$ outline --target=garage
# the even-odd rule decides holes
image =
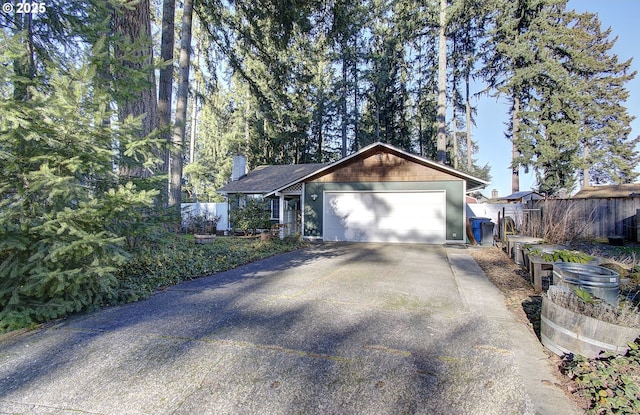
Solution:
[[[328,241],[376,242],[444,244],[446,239],[446,195],[444,191],[406,191],[402,192],[386,191],[328,191],[324,193],[323,224],[324,233],[323,240]]]

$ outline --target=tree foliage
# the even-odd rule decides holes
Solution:
[[[170,121],[172,55],[171,18],[184,14],[184,3],[171,0],[61,0],[47,5],[45,13],[0,15],[0,32],[3,42],[0,91],[0,157],[2,172],[0,179],[0,314],[4,328],[23,322],[30,323],[109,301],[114,289],[113,273],[125,256],[126,248],[159,215],[149,205],[165,203],[167,158],[166,133],[173,127],[180,132],[171,153],[175,175],[171,189],[181,189],[192,200],[215,200],[214,190],[229,180],[232,155],[245,153],[250,166],[333,161],[378,140],[488,179],[491,165],[478,165],[475,155],[484,142],[473,135],[475,95],[482,92],[506,97],[511,104],[505,157],[512,156],[513,185],[516,190],[521,167],[535,171],[539,190],[551,195],[573,188],[581,177],[584,183],[626,183],[636,180],[640,138],[631,138],[626,85],[635,76],[630,61],[621,61],[612,52],[615,41],[594,15],[567,10],[567,0],[429,0],[355,0],[199,0],[194,2],[196,47],[183,35],[181,106],[173,126]],[[157,113],[155,70],[163,67],[160,125]],[[162,46],[154,10],[166,5]],[[184,173],[179,172],[187,154],[184,136],[190,127],[194,140]],[[161,46],[165,62],[154,61],[154,48]],[[186,99],[197,100],[189,118]],[[176,192],[171,200],[177,204],[182,196]],[[198,81],[190,84],[189,71]],[[439,11],[447,10],[442,23]]]
[[[117,286],[114,273],[127,257],[126,246],[145,225],[144,215],[158,193],[120,179],[114,167],[120,162],[114,151],[114,143],[118,143],[125,157],[139,160],[142,165],[153,160],[153,136],[140,139],[141,117],[116,122],[117,115],[112,106],[113,98],[100,70],[107,42],[97,38],[67,65],[55,65],[56,60],[64,60],[64,48],[51,48],[47,54],[34,55],[33,62],[38,62],[33,72],[26,76],[21,65],[29,51],[25,46],[25,31],[1,31],[4,48],[0,52],[3,62],[15,62],[0,67],[3,89],[0,104],[0,288],[0,331],[37,323],[108,302],[114,297]],[[55,46],[55,39],[48,39]]]
[[[268,200],[260,200],[252,198],[245,199],[242,199],[242,203],[238,207],[231,210],[230,217],[232,228],[241,230],[245,235],[249,233],[254,234],[260,229],[264,230],[271,228],[271,223],[269,219],[269,214],[270,212]]]
[[[510,130],[506,135],[514,144],[513,166],[515,175],[521,165],[535,170],[539,191],[552,195],[563,190],[569,191],[575,187],[578,175],[593,176],[597,182],[625,183],[633,181],[637,175],[632,171],[637,164],[638,155],[635,149],[639,139],[629,139],[631,119],[624,105],[628,94],[623,85],[636,75],[629,72],[630,61],[619,63],[617,57],[610,52],[614,41],[609,39],[610,31],[602,31],[596,16],[588,13],[577,13],[566,9],[566,0],[550,0],[506,2],[487,48],[484,74],[492,87],[512,101]]]
[[[355,151],[372,142],[383,141],[431,158],[437,158],[435,122],[437,87],[437,40],[439,3],[410,0],[391,2],[368,0],[353,2],[330,2],[299,0],[294,4],[299,8],[292,20],[284,24],[281,19],[292,17],[281,13],[281,7],[257,8],[244,2],[220,3],[211,0],[199,3],[198,13],[212,41],[209,56],[215,56],[219,74],[222,61],[228,66],[231,82],[219,84],[218,94],[233,93],[232,106],[244,109],[245,124],[236,135],[244,135],[249,165],[330,161]],[[480,41],[482,30],[478,29],[467,36],[465,77],[468,81],[473,73],[472,44]],[[472,93],[467,93],[468,115],[458,123],[469,132],[467,149],[478,149],[472,142],[470,129],[473,121]],[[460,7],[477,14],[481,7],[474,2],[460,0],[454,9],[456,19],[466,15]],[[460,43],[467,26],[451,22],[447,29],[457,31],[456,42]],[[471,152],[464,157],[466,170],[478,170]],[[488,18],[479,16],[472,24],[479,28]],[[445,163],[452,163],[454,150],[449,146]],[[239,88],[247,92],[234,95]]]

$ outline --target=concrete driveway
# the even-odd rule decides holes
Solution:
[[[536,338],[510,316],[499,294],[463,248],[437,246],[364,244],[323,244],[173,287],[147,300],[76,317],[39,330],[0,338],[0,413],[41,414],[491,414],[578,413],[553,383],[546,358]]]

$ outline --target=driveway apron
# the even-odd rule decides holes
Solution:
[[[501,322],[500,307],[494,316],[482,293],[472,291],[474,280],[487,282],[485,277],[464,271],[464,262],[471,259],[464,250],[439,246],[390,244],[322,244],[189,282],[158,292],[147,300],[74,317],[38,330],[0,337],[0,413],[41,414],[495,414],[521,414],[546,413],[530,399],[510,333]]]

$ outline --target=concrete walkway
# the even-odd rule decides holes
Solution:
[[[536,338],[510,316],[499,293],[463,248],[437,246],[364,244],[323,244],[176,286],[143,301],[71,318],[46,328],[0,338],[0,414],[474,414],[569,414],[580,413],[553,383],[549,364]]]

